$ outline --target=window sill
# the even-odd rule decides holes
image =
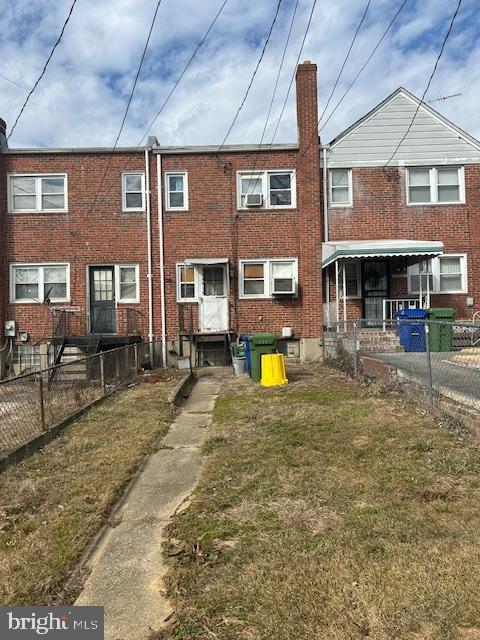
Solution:
[[[296,211],[298,206],[290,206],[286,207],[286,206],[282,207],[255,207],[237,208],[237,213],[255,213],[259,212],[264,213],[272,213],[280,211]]]
[[[448,207],[455,206],[464,205],[467,203],[464,201],[457,201],[453,202],[436,202],[416,203],[412,203],[408,202],[406,203],[408,207],[430,207],[435,206],[439,207],[448,206]]]
[[[43,305],[44,302],[37,300],[10,300],[10,304],[17,305]],[[54,300],[50,300],[50,305],[71,305],[71,299],[60,300],[56,299]]]
[[[349,202],[351,203],[339,204],[329,204],[329,208],[334,209],[341,209],[352,208],[353,206],[353,202]]]
[[[122,209],[122,213],[145,213],[146,209],[144,208],[140,209],[135,209],[131,208],[133,209]]]
[[[53,210],[9,210],[7,214],[16,215],[25,215],[32,216],[39,215],[62,214],[68,214],[70,210],[64,209],[62,210],[57,209]]]

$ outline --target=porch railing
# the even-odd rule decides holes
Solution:
[[[84,309],[79,310],[61,309],[52,308],[52,315],[53,322],[52,333],[53,338],[65,338],[88,334],[88,318]],[[119,335],[141,335],[142,331],[142,314],[137,308],[120,306],[115,309],[115,324],[116,328],[115,333]]]
[[[403,309],[413,309],[420,308],[420,302],[418,297],[414,298],[388,299],[383,299],[383,320],[395,320],[395,313]]]

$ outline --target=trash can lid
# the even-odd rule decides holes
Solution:
[[[276,334],[268,332],[260,332],[254,333],[249,335],[248,337],[250,344],[256,345],[263,344],[273,344],[276,340]]]
[[[430,318],[435,319],[443,318],[454,319],[456,312],[456,310],[452,308],[430,308],[429,310]]]
[[[405,308],[396,312],[395,314],[397,318],[421,319],[426,318],[429,312],[425,309],[413,308]]]

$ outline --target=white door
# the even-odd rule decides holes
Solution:
[[[206,333],[215,333],[228,331],[228,307],[227,288],[226,265],[211,265],[202,267],[199,302],[199,317],[200,331]]]

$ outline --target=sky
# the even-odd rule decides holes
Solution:
[[[78,0],[69,23],[44,77],[22,116],[8,145],[12,147],[113,146],[124,114],[157,0]],[[151,132],[164,145],[221,144],[246,91],[272,21],[278,0],[229,0],[219,18]],[[321,141],[327,143],[401,85],[421,97],[457,2],[453,0],[409,0],[390,32],[335,114],[321,130]],[[143,67],[118,146],[138,146],[147,128],[220,7],[222,0],[162,0]],[[0,0],[0,115],[11,127],[27,94],[37,78],[68,14],[72,0]],[[480,0],[463,0],[462,7],[426,99],[458,93],[462,95],[430,105],[471,134],[480,138],[479,94],[480,90]],[[318,0],[301,58],[318,64],[318,91],[321,114],[368,0]],[[226,143],[260,143],[296,0],[282,0],[279,15],[248,98]],[[371,0],[369,9],[326,115],[325,120],[379,39],[403,0]],[[270,143],[292,75],[313,0],[299,0],[298,6],[264,141]],[[294,84],[274,142],[296,142],[295,95]]]

